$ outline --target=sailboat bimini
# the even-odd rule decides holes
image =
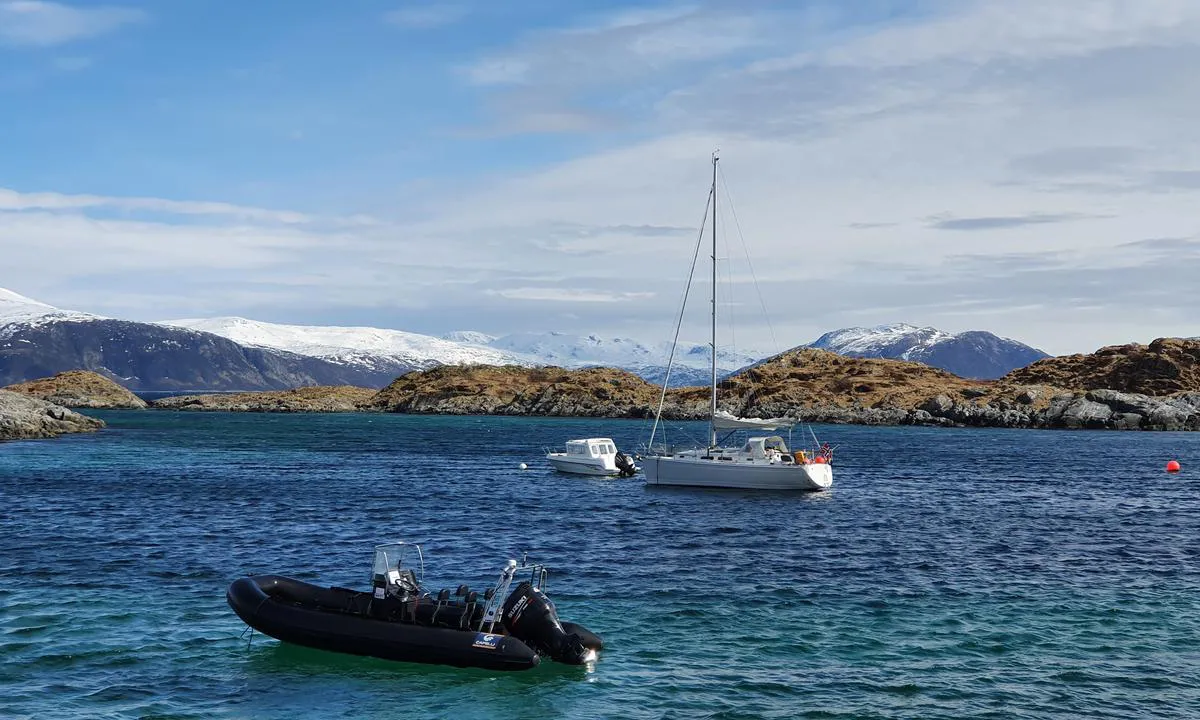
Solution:
[[[741,418],[717,409],[716,282],[717,235],[716,231],[718,154],[713,153],[712,188],[709,194],[712,217],[712,332],[711,343],[712,367],[708,446],[681,450],[654,447],[654,430],[642,465],[647,484],[774,490],[821,490],[831,486],[833,477],[829,454],[823,450],[810,455],[803,451],[790,452],[782,437],[764,433],[793,423],[786,419]],[[718,431],[757,430],[764,434],[749,437],[741,446],[723,447],[718,446]],[[654,425],[656,431],[661,418],[662,404],[661,400]]]

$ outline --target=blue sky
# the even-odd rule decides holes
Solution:
[[[140,320],[234,314],[277,322],[379,325],[435,334],[456,330],[596,332],[660,340],[670,328],[703,207],[709,153],[718,145],[754,272],[736,265],[742,240],[728,235],[729,310],[745,315],[738,341],[771,349],[805,342],[834,327],[906,321],[955,330],[985,328],[1061,353],[1165,335],[1200,335],[1194,316],[1200,260],[1195,194],[1200,188],[1200,91],[1192,71],[1200,57],[1200,5],[1186,0],[999,0],[818,2],[364,2],[178,0],[169,3],[0,1],[0,286],[64,307]]]

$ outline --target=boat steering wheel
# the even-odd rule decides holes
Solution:
[[[395,584],[404,593],[418,594],[421,590],[410,570],[401,570]]]

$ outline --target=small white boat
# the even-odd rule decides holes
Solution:
[[[638,469],[630,458],[619,451],[611,438],[588,438],[567,440],[564,452],[547,451],[547,459],[556,470],[567,473],[598,476],[614,476],[631,477]]]

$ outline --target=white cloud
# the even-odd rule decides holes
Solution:
[[[430,29],[453,24],[458,22],[467,16],[467,9],[461,5],[444,3],[428,4],[410,6],[391,11],[385,14],[386,21],[397,26],[413,29]]]
[[[726,6],[674,7],[660,13],[605,16],[583,25],[532,34],[468,67],[463,80],[494,102],[499,130],[598,132],[589,99],[596,97],[634,133],[591,137],[590,150],[569,160],[422,192],[419,214],[358,222],[215,203],[0,192],[0,228],[6,268],[19,276],[45,276],[47,251],[65,258],[55,272],[64,284],[92,277],[171,277],[178,306],[144,315],[250,314],[252,308],[344,310],[352,315],[323,318],[343,324],[371,322],[372,307],[413,309],[407,329],[436,332],[469,327],[495,332],[559,329],[610,332],[652,341],[667,338],[695,246],[708,186],[709,152],[719,146],[734,206],[721,206],[721,273],[735,281],[719,308],[738,312],[737,340],[746,345],[770,345],[753,278],[770,313],[776,348],[800,344],[834,327],[904,321],[956,330],[983,328],[1058,352],[1089,351],[1101,345],[1173,334],[1200,335],[1194,316],[1200,260],[1195,194],[1200,188],[1200,88],[1191,77],[1200,60],[1200,5],[1179,0],[1056,2],[945,2],[921,17],[830,32],[830,19],[812,11],[753,13]],[[174,222],[99,221],[103,209],[205,216],[215,227],[193,228]],[[707,288],[694,286],[692,308],[705,315]],[[753,276],[744,264],[739,225],[754,261]],[[115,315],[117,309],[80,302],[74,306]]]
[[[264,209],[217,202],[193,201],[180,201],[157,198],[133,197],[109,197],[83,194],[37,193],[24,193],[0,187],[0,212],[7,211],[48,210],[54,211],[96,209],[106,208],[131,212],[157,212],[181,215],[210,216],[224,216],[260,222],[274,222],[286,224],[299,224],[315,222],[321,219],[299,212]],[[370,223],[371,219],[359,217],[342,221],[356,224]]]
[[[627,11],[593,19],[590,23],[558,30],[533,32],[507,51],[482,58],[464,68],[465,77],[472,83],[483,86],[523,84],[569,88],[598,83],[606,85],[635,78],[645,81],[653,73],[685,64],[722,58],[761,42],[766,20],[730,11],[716,11],[701,7],[679,7],[661,11]]]
[[[550,302],[597,303],[627,302],[632,300],[655,297],[653,292],[633,292],[615,293],[592,290],[568,289],[545,287],[521,287],[499,290],[492,290],[487,293],[511,299]]]
[[[137,9],[112,6],[101,6],[81,8],[46,0],[0,0],[0,45],[25,46],[52,46],[104,34],[129,24],[145,20],[145,13]]]
[[[862,323],[858,309],[872,306],[875,322],[906,320],[961,330],[980,325],[1063,353],[1164,334],[1200,334],[1185,309],[1197,299],[1149,279],[1158,271],[1166,281],[1200,271],[1200,257],[1151,255],[1126,243],[1154,237],[1191,236],[1199,229],[1192,208],[1200,179],[1200,91],[1189,77],[1200,58],[1200,5],[1178,0],[1099,0],[1085,3],[981,2],[947,4],[941,13],[807,43],[815,48],[799,54],[782,42],[754,62],[716,67],[693,78],[672,76],[649,124],[661,131],[652,139],[513,178],[443,207],[441,225],[466,233],[472,218],[486,217],[533,234],[557,222],[685,225],[698,223],[708,150],[721,145],[742,228],[753,246],[756,274],[773,308],[790,308],[774,327],[795,342],[841,324]],[[482,60],[472,81],[538,87],[544,104],[564,103],[612,82],[594,74],[636,66],[645,54],[605,22],[589,33],[570,28],[529,38],[508,52]],[[686,269],[688,242],[610,239],[611,282],[663,287]],[[1006,262],[1009,254],[1060,252],[1071,264]],[[558,86],[558,69],[595,57],[574,87]],[[643,79],[617,85],[617,96],[662,79],[648,64]],[[775,16],[781,27],[814,28],[812,17]],[[559,241],[548,246],[604,256],[597,247]],[[571,43],[579,38],[596,43],[576,52]],[[744,285],[737,293],[752,305],[752,289]],[[495,73],[497,67],[519,68],[521,72]],[[970,269],[955,257],[972,256]]]
[[[1052,4],[1033,0],[1004,0],[1000,2],[967,2],[951,4],[945,16],[891,27],[821,51],[807,52],[759,63],[751,69],[775,70],[817,66],[842,66],[880,68],[909,66],[938,61],[978,64],[998,59],[1034,60],[1083,56],[1116,48],[1192,44],[1200,27],[1200,5],[1190,0],[1061,0]]]

